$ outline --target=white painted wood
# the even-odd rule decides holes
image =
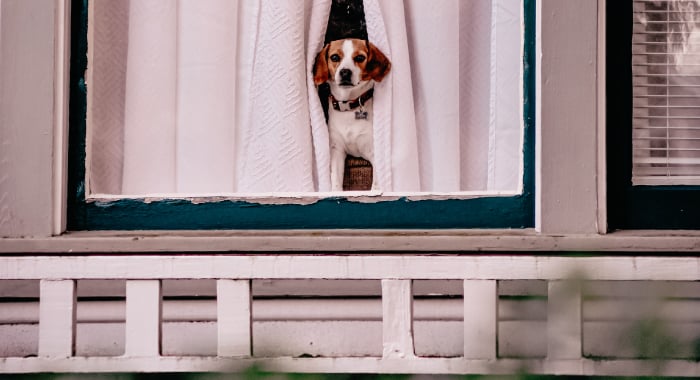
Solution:
[[[135,283],[145,304],[160,305],[159,279],[226,278],[247,281],[251,277],[291,279],[298,278],[334,279],[382,279],[382,292],[393,296],[384,298],[400,305],[389,306],[382,302],[382,319],[400,321],[390,331],[395,336],[388,339],[384,324],[376,320],[362,321],[334,321],[329,325],[320,320],[264,321],[272,336],[284,335],[285,328],[292,327],[300,337],[312,337],[313,346],[285,341],[280,349],[294,347],[300,355],[309,352],[320,355],[336,351],[339,363],[345,361],[343,347],[327,343],[323,335],[308,335],[322,326],[332,330],[345,323],[349,331],[363,323],[374,324],[382,333],[376,348],[384,355],[383,341],[398,342],[412,354],[414,346],[411,281],[417,278],[449,279],[468,278],[487,282],[502,279],[524,278],[550,280],[547,323],[540,314],[517,308],[500,308],[503,312],[499,328],[499,358],[484,360],[461,359],[478,373],[500,374],[506,364],[526,366],[535,373],[554,374],[646,374],[643,361],[616,361],[608,367],[600,363],[581,359],[582,317],[580,287],[574,286],[573,298],[567,280],[574,273],[585,273],[579,277],[594,279],[660,280],[665,285],[684,284],[680,292],[664,292],[664,286],[659,287],[660,294],[677,294],[694,297],[697,292],[692,283],[678,281],[697,281],[700,259],[692,257],[595,257],[473,256],[393,256],[389,255],[339,256],[268,255],[264,256],[177,256],[78,257],[0,257],[0,279],[42,278],[46,280],[69,278],[93,278],[128,279],[127,296],[131,299]],[[175,301],[179,306],[170,312],[176,323],[167,322],[168,329],[180,326],[187,331],[210,331],[211,339],[207,340],[206,335],[181,335],[176,328],[169,337],[180,343],[166,350],[177,355],[209,350],[216,352],[217,329],[213,322],[188,322],[216,314],[216,310],[203,313],[214,301],[205,299],[206,306],[197,301]],[[136,363],[166,371],[158,354],[160,309],[157,305],[147,312],[140,306],[138,320],[150,324],[136,340],[143,346],[155,341],[156,350],[136,355],[127,347],[125,358],[136,356],[149,360],[102,362],[105,367],[117,363],[123,370]],[[395,362],[406,362],[404,369],[409,372],[431,371],[435,373],[466,373],[452,367],[455,362],[443,361],[423,367],[423,360],[412,355],[401,358],[384,358],[367,371],[384,371]],[[428,306],[420,313],[428,322],[449,323],[460,316],[458,311],[429,300],[420,300]],[[596,295],[615,284],[615,297],[630,293],[642,302],[646,301],[636,293],[653,293],[634,283],[626,287],[609,282],[600,287],[591,286]],[[605,318],[628,318],[611,312],[605,300],[592,303],[589,318],[603,318],[603,328],[613,328]],[[695,314],[694,304],[675,301],[658,310],[660,314],[677,316]],[[464,334],[457,333],[459,339],[446,339],[436,346],[437,352],[447,355],[455,354],[454,344],[463,345]],[[322,313],[268,315],[271,318],[335,318],[332,310]],[[550,357],[525,361],[504,359],[503,355],[539,356],[543,346]],[[678,362],[671,361],[668,368],[676,368],[668,374],[678,374],[681,370],[694,371],[692,367],[676,367]],[[600,352],[596,340],[588,342],[588,353]],[[680,324],[686,332],[698,324],[690,319]],[[293,309],[293,303],[282,300],[277,310]],[[56,361],[50,368],[60,370],[69,359]],[[531,320],[517,320],[517,311],[525,311]],[[309,300],[303,300],[304,307],[324,307]],[[5,371],[3,366],[9,361],[0,359],[0,371]],[[136,334],[126,331],[127,343]],[[340,371],[341,365],[337,364],[327,371]],[[513,334],[514,331],[527,331],[529,335]],[[111,333],[107,337],[118,343],[117,337]],[[355,347],[352,352],[361,353],[363,347]],[[441,317],[436,309],[442,309],[447,313]],[[86,315],[98,322],[99,315]],[[409,338],[410,343],[401,342],[401,337]],[[431,352],[422,345],[420,352]],[[480,367],[484,362],[494,367]],[[422,340],[426,330],[421,330]],[[132,314],[135,307],[131,300]]]
[[[294,356],[308,355],[330,357],[382,356],[382,320],[370,321],[336,320],[314,321],[278,321],[258,321],[254,323],[255,348],[254,355],[258,357]],[[163,326],[162,356],[217,356],[217,328],[215,322],[181,322],[165,322]],[[542,358],[546,356],[546,321],[509,321],[499,323],[499,358]],[[414,342],[417,355],[433,357],[461,357],[463,352],[463,335],[459,333],[463,325],[463,321],[425,321],[419,320],[414,322]],[[76,356],[120,356],[124,354],[125,326],[123,322],[87,322],[77,324]],[[37,354],[38,324],[2,324],[0,328],[3,343],[0,347],[0,357],[23,357]],[[587,341],[588,345],[593,347],[592,353],[611,352],[595,350],[598,346],[620,347],[619,343],[603,337]],[[600,323],[595,326],[607,331],[621,325],[613,323]],[[616,355],[607,355],[613,359]]]
[[[123,356],[125,347],[125,322],[119,323],[80,323],[77,325],[76,344],[76,357],[98,357]]]
[[[256,322],[254,326],[254,357],[308,356],[341,358],[342,357],[382,356],[382,321],[273,321],[271,322]]]
[[[597,84],[597,137],[598,141],[597,152],[597,189],[598,201],[597,205],[598,223],[598,233],[603,234],[607,233],[608,226],[607,219],[607,164],[606,147],[607,143],[606,132],[607,108],[606,104],[607,78],[606,42],[607,34],[607,27],[606,0],[597,0],[598,17],[597,50],[597,75],[598,79]]]
[[[293,280],[275,280],[265,279],[252,281],[252,294],[257,297],[280,297],[285,296],[302,297],[323,296],[340,297],[381,297],[381,282],[372,280],[324,280],[315,279]],[[693,298],[700,293],[700,283],[689,281],[666,281],[644,282],[616,281],[597,281],[586,283],[586,295],[595,296],[646,297],[653,294],[669,298]],[[216,280],[163,280],[163,297],[180,297],[185,296],[216,297]],[[125,280],[82,280],[77,287],[78,297],[125,297]],[[463,296],[463,280],[417,280],[413,282],[414,296]],[[499,296],[547,296],[547,282],[543,280],[501,280],[498,284]],[[0,297],[39,298],[39,281],[31,280],[5,280],[0,283]],[[420,309],[416,309],[416,313],[420,313]]]
[[[540,60],[537,64],[537,138],[536,213],[536,229],[544,233],[565,233],[598,234],[598,152],[597,120],[598,116],[597,65],[598,56],[597,45],[598,21],[597,0],[564,1],[560,0],[537,0],[537,55]]]
[[[8,325],[2,324],[0,327],[0,334],[3,338],[3,343],[0,347],[0,358],[11,357],[23,358],[26,357],[38,357],[39,328],[38,324],[18,324]]]
[[[0,280],[62,279],[66,278],[85,279],[216,279],[220,278],[243,279],[359,279],[375,280],[389,278],[398,279],[451,279],[468,278],[478,280],[569,280],[572,273],[578,273],[580,278],[590,280],[639,281],[644,280],[667,281],[700,281],[700,257],[646,256],[640,257],[610,256],[577,257],[509,255],[480,256],[368,255],[364,256],[290,255],[238,256],[234,255],[198,256],[179,255],[175,256],[140,256],[9,257],[0,258]]]
[[[491,252],[549,252],[553,251],[610,252],[671,252],[683,254],[700,252],[700,231],[618,231],[607,235],[555,234],[540,234],[532,230],[439,230],[435,231],[419,230],[380,230],[310,230],[286,231],[187,231],[75,232],[52,238],[0,238],[0,254],[39,254],[54,253],[73,254],[84,253],[97,254],[101,253],[226,252],[362,252],[463,252],[468,251]]]
[[[258,341],[259,352],[261,356],[276,356],[291,353],[297,356],[305,353],[325,356],[331,353],[335,356],[360,355],[365,349],[374,347],[376,355],[381,355],[381,322],[355,322],[351,321],[326,323],[316,321],[302,322],[291,321],[258,324],[257,337],[264,339],[264,346]],[[499,349],[500,357],[513,357],[507,355],[544,355],[546,349],[546,322],[526,322],[510,321],[501,323],[499,330]],[[171,344],[167,349],[164,342],[164,354],[202,354],[201,349],[209,347],[203,354],[214,355],[216,352],[216,327],[214,323],[208,323],[212,327],[201,330],[198,326],[186,327],[192,325],[185,323],[167,324],[166,330],[173,328],[168,334],[164,333],[164,340]],[[590,354],[611,353],[626,356],[630,355],[630,347],[620,346],[620,334],[625,332],[629,326],[623,323],[605,322],[597,322],[588,328],[588,334],[595,334],[585,339]],[[461,352],[461,338],[456,342],[446,339],[440,340],[441,336],[432,331],[430,337],[436,341],[430,342],[440,349],[445,344],[449,344],[447,354],[455,355],[454,343],[458,344],[457,354]],[[557,364],[558,374],[569,374],[573,367],[572,361],[551,361],[535,361],[536,366],[568,362],[568,365]],[[115,343],[119,343],[119,330],[111,332],[89,329],[83,333],[93,335],[101,331],[105,339],[112,339]],[[680,331],[692,341],[693,335],[688,335],[689,330],[694,334],[700,332],[697,323],[689,324],[680,324]],[[419,349],[419,334],[421,323],[414,323],[416,351],[430,354],[431,347],[423,347]],[[78,353],[95,353],[94,349],[105,346],[83,340],[84,348],[78,347]],[[462,323],[452,322],[458,324],[445,332],[459,335]],[[121,351],[117,349],[99,353],[106,354],[119,355]],[[10,336],[6,330],[0,328],[0,336]],[[637,374],[650,374],[642,369],[638,369]],[[344,339],[352,340],[352,345],[343,342]],[[4,344],[14,345],[13,342],[4,341]],[[524,366],[531,361],[520,361]],[[280,346],[280,336],[285,342]],[[354,340],[346,337],[361,337]],[[644,361],[638,361],[639,366],[643,365]],[[176,325],[182,328],[173,329]],[[83,339],[89,338],[83,334]]]
[[[53,228],[52,222],[53,202],[54,91],[55,69],[54,65],[55,39],[55,0],[3,0],[0,4],[1,9],[0,54],[0,237],[52,236]]]
[[[53,225],[52,234],[58,235],[64,232],[66,228],[67,204],[68,195],[67,190],[67,179],[68,173],[67,160],[68,154],[69,100],[70,82],[71,12],[71,0],[55,0],[55,44],[54,65],[55,69],[54,76],[54,104],[53,108],[54,116],[53,139],[53,185],[52,190],[53,196],[52,205],[53,209],[52,218]]]
[[[73,356],[75,349],[76,323],[76,303],[75,280],[43,280],[40,285],[41,291],[39,317],[39,356],[50,358],[67,358]]]
[[[317,299],[259,299],[255,301],[253,320],[257,322],[266,321],[382,321],[382,305],[380,299],[361,299],[334,297]],[[217,300],[169,300],[163,302],[163,322],[186,322],[190,321],[217,322]],[[462,323],[459,329],[463,329],[464,302],[459,298],[414,299],[414,321],[453,321]],[[77,314],[77,323],[107,323],[124,322],[126,306],[124,301],[84,301],[80,302]],[[546,299],[500,299],[498,307],[498,317],[500,321],[521,320],[546,320]],[[39,309],[39,302],[7,302],[3,301],[0,310],[0,324],[38,323]],[[586,314],[588,320],[597,318],[610,320],[612,315],[619,318],[632,319],[637,316],[632,308],[622,310],[616,309],[615,304],[630,305],[636,302],[611,298],[599,301],[586,301]],[[659,311],[660,316],[675,320],[693,320],[700,311],[700,302],[689,300],[679,300],[665,303]]]
[[[498,298],[497,281],[491,280],[464,280],[464,357],[468,359],[496,359],[497,353]]]
[[[254,322],[255,352],[256,357],[295,356],[308,355],[329,357],[358,356],[382,356],[382,330],[381,321],[328,320],[324,321],[258,321]],[[634,359],[640,350],[632,334],[639,329],[638,321],[620,320],[584,321],[584,353],[588,356],[612,359]],[[215,322],[165,322],[163,328],[163,355],[178,355],[217,356],[217,330]],[[543,358],[547,356],[546,321],[512,320],[499,322],[499,358]],[[462,357],[464,337],[458,333],[462,328],[462,321],[426,321],[416,320],[414,324],[414,339],[416,354],[422,356]],[[78,323],[76,342],[76,356],[117,356],[124,354],[124,323],[90,323]],[[3,338],[3,343],[0,347],[0,357],[23,357],[37,354],[38,324],[0,324],[0,334]],[[673,340],[673,358],[693,359],[694,355],[694,343],[700,336],[700,323],[696,321],[675,322],[661,319],[662,332]],[[654,341],[650,341],[648,347],[654,348]]]
[[[415,356],[413,336],[413,305],[412,280],[382,280],[383,338],[383,358],[388,359],[409,359]]]
[[[160,355],[161,349],[162,313],[161,282],[157,280],[129,280],[126,284],[126,326],[125,355],[129,357],[156,357]]]
[[[247,357],[252,355],[252,307],[251,284],[249,280],[228,280],[222,279],[217,281],[217,302],[218,356],[227,357]]]
[[[544,320],[536,320],[534,321],[526,320],[499,321],[498,344],[498,355],[499,359],[514,358],[522,359],[531,358],[545,358],[547,355],[547,322]]]
[[[548,311],[547,326],[547,354],[549,359],[580,359],[582,356],[582,309],[581,286],[580,282],[573,281],[549,281],[548,303],[547,307]]]

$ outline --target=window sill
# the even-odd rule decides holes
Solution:
[[[544,235],[530,229],[518,230],[312,230],[262,231],[145,231],[132,232],[118,231],[73,232],[50,238],[0,238],[0,254],[74,254],[97,253],[157,253],[178,252],[201,253],[268,252],[357,253],[368,252],[395,253],[520,252],[641,252],[645,253],[664,252],[685,253],[700,252],[700,231],[630,231],[616,232],[605,235]]]

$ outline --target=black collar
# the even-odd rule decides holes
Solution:
[[[335,110],[340,111],[350,111],[362,106],[369,100],[373,97],[373,88],[371,88],[357,98],[353,100],[342,101],[338,101],[331,93],[329,97],[332,105]]]

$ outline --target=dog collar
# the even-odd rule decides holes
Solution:
[[[330,101],[334,109],[342,112],[346,111],[350,111],[362,106],[369,100],[373,97],[373,87],[367,91],[354,100],[340,101],[334,98],[334,97],[331,93],[330,97]]]

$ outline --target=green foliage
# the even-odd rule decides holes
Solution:
[[[643,359],[664,359],[673,358],[677,356],[681,350],[678,342],[670,333],[666,322],[660,320],[655,318],[645,319],[635,322],[630,329],[631,341],[636,357]]]

